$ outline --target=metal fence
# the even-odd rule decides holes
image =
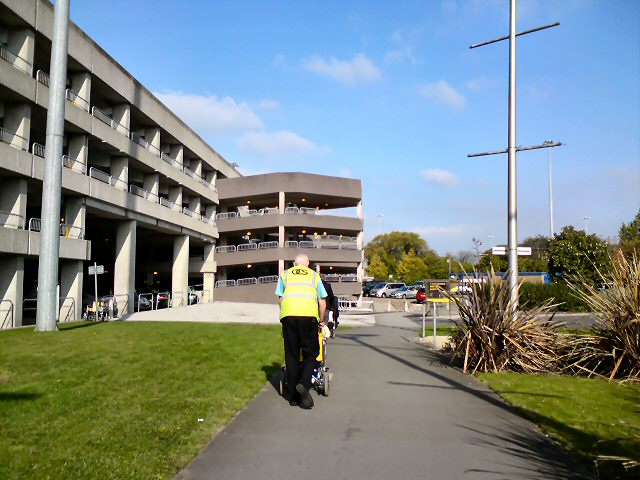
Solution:
[[[204,216],[202,216],[201,220],[205,223],[207,224],[215,227],[216,226],[216,222],[215,221]]]
[[[259,210],[259,214],[262,215],[272,215],[280,213],[278,208],[268,207],[269,208],[264,208]]]
[[[266,276],[258,277],[257,282],[258,284],[269,283],[273,283],[278,281],[279,276],[277,275],[269,275],[271,276]]]
[[[8,144],[14,147],[17,147],[25,151],[28,151],[28,143],[27,139],[3,127],[0,127],[0,141]]]
[[[122,180],[112,176],[94,167],[90,167],[89,172],[89,176],[104,183],[106,183],[119,189],[127,192],[127,183]]]
[[[357,250],[358,248],[358,247],[357,243],[343,243],[339,244],[339,249],[350,250]]]
[[[137,309],[138,313],[140,311],[140,307],[143,303],[148,302],[150,310],[153,310],[154,303],[153,298],[153,293],[142,293],[138,295],[138,300]],[[145,302],[141,301],[145,299]]]
[[[91,110],[91,114],[96,118],[111,127],[113,127],[113,120],[111,116],[106,113],[95,106],[93,106]]]
[[[160,158],[167,163],[180,170],[182,170],[183,166],[176,160],[170,157],[167,153],[163,152],[160,153]]]
[[[9,212],[0,211],[0,226],[5,227],[13,228],[24,229],[25,225],[25,220],[22,215],[16,214]]]
[[[82,228],[75,226],[62,223],[61,222],[59,232],[60,236],[69,238],[82,239],[84,238],[84,232]]]
[[[258,283],[257,278],[253,277],[238,279],[236,283],[237,286],[246,285],[254,285]]]
[[[316,244],[312,241],[300,241],[299,243],[298,241],[299,248],[315,248]]]
[[[216,219],[219,220],[235,218],[237,217],[237,213],[235,212],[224,212],[222,213],[217,213],[216,215]]]
[[[163,203],[158,200],[159,197],[155,194],[132,184],[129,187],[129,192],[134,195],[138,196],[151,201],[155,203]]]
[[[37,218],[30,218],[29,222],[28,223],[28,230],[31,231],[40,232],[41,228],[41,219]]]
[[[236,246],[234,245],[228,245],[226,246],[217,246],[215,251],[217,252],[215,253],[227,253],[236,252]]]
[[[258,249],[265,249],[278,248],[279,246],[279,242],[277,241],[271,241],[269,242],[262,242],[258,244]]]
[[[6,61],[18,69],[21,70],[31,76],[33,73],[33,67],[31,63],[14,53],[9,50],[3,45],[0,44],[0,58]]]
[[[70,89],[66,89],[65,95],[67,100],[68,100],[73,104],[78,107],[88,112],[90,111],[90,106],[88,101],[82,97],[77,94],[77,93]]]
[[[236,285],[236,281],[234,280],[225,280],[223,281],[219,280],[215,282],[215,288],[222,288],[234,286]]]
[[[351,311],[356,312],[374,312],[374,301],[350,300],[339,296],[339,310],[347,312]]]
[[[32,154],[42,158],[46,157],[45,156],[45,146],[41,144],[33,142],[32,147]]]
[[[252,250],[256,250],[258,249],[258,245],[254,243],[250,243],[246,244],[241,244],[236,246],[236,251],[243,251]]]
[[[36,75],[36,80],[40,83],[48,87],[49,87],[50,83],[50,79],[49,75],[45,72],[41,70],[37,70]]]
[[[160,197],[159,203],[164,206],[173,210],[177,211],[181,211],[181,207],[177,204],[163,197]]]
[[[12,301],[7,299],[2,299],[4,300],[0,300],[0,318],[2,318],[2,324],[0,325],[0,329],[13,328],[14,326],[14,305]]]
[[[166,301],[167,303],[167,308],[171,306],[171,293],[167,291],[165,292],[157,292],[155,295],[156,299],[155,300],[155,310],[159,309],[160,302]],[[162,295],[165,298],[161,298]]]
[[[297,241],[285,241],[285,248],[298,248],[299,246],[299,242]]]
[[[67,155],[63,155],[62,160],[63,166],[79,173],[86,174],[86,163],[78,159],[74,160]]]
[[[199,220],[202,218],[200,214],[184,206],[182,210],[185,215],[191,216],[191,217]]]

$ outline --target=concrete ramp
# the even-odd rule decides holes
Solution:
[[[125,321],[175,321],[219,323],[279,324],[279,306],[272,304],[229,302],[214,302],[181,307],[139,312],[126,316]],[[375,324],[375,318],[372,314],[350,315],[340,315],[340,324],[344,326],[358,326]]]

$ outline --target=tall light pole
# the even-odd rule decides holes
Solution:
[[[385,216],[381,213],[377,213],[376,216],[378,220],[378,235],[381,235],[381,228],[382,218]]]
[[[549,184],[548,188],[549,198],[550,229],[550,236],[552,239],[555,233],[554,226],[554,219],[553,200],[552,177],[552,169],[551,148],[547,148],[548,164],[548,178]],[[545,145],[553,146],[555,142],[548,140],[544,142],[544,146]]]
[[[54,9],[53,37],[50,64],[50,78],[49,101],[47,113],[45,162],[42,193],[40,246],[39,259],[36,322],[36,331],[57,331],[56,321],[58,306],[57,289],[60,235],[59,237],[60,221],[62,152],[63,147],[66,80],[70,0],[56,0]]]
[[[585,233],[588,234],[589,228],[589,224],[590,216],[584,216],[585,224]]]

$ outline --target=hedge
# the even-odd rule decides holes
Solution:
[[[520,304],[526,307],[532,307],[540,305],[550,298],[554,298],[554,303],[561,303],[555,309],[556,311],[567,312],[589,312],[589,307],[581,299],[577,298],[568,285],[564,283],[542,284],[537,284],[524,282],[520,288]]]

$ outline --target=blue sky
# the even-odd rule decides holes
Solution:
[[[382,231],[403,230],[419,232],[439,253],[471,249],[474,235],[486,244],[506,242],[506,155],[468,159],[468,153],[506,148],[508,42],[469,51],[468,45],[508,34],[508,0],[338,1],[309,2],[293,1],[115,1],[71,0],[71,18],[230,161],[236,161],[245,175],[273,171],[300,171],[357,177],[363,180],[365,225],[368,240],[378,232],[377,214],[383,214]],[[518,145],[533,145],[552,138],[567,144],[553,150],[556,229],[568,224],[584,227],[584,216],[590,216],[589,230],[605,237],[615,235],[621,222],[630,220],[640,207],[640,2],[629,0],[519,0],[518,31],[557,21],[562,26],[518,38]],[[548,233],[547,152],[537,151],[518,155],[519,237]]]

